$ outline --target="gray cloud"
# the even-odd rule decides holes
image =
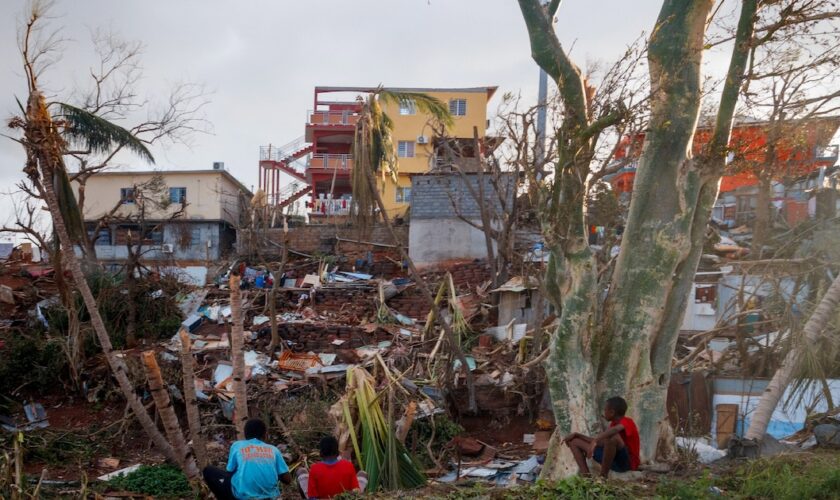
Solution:
[[[530,58],[527,34],[515,0],[274,0],[254,1],[188,0],[166,1],[60,0],[55,5],[53,25],[62,27],[68,41],[61,61],[42,78],[49,89],[64,97],[84,81],[87,69],[94,61],[88,30],[97,27],[110,28],[126,39],[144,41],[142,94],[164,97],[167,86],[180,81],[201,82],[214,91],[206,116],[214,125],[214,136],[195,136],[191,149],[180,147],[154,150],[160,168],[208,168],[213,161],[224,161],[229,170],[249,187],[257,182],[258,146],[268,143],[281,144],[302,135],[306,109],[310,108],[314,85],[460,86],[499,85],[501,91],[521,92],[527,98],[535,98],[538,69]],[[642,31],[652,28],[661,2],[652,0],[570,0],[563,4],[558,21],[558,34],[577,59],[613,59]],[[24,1],[4,0],[0,12],[0,115],[5,120],[15,109],[13,94],[22,97],[25,91],[15,39],[16,23],[24,9]],[[23,156],[18,145],[6,139],[0,140],[0,185],[7,186],[20,177]],[[5,219],[9,200],[0,194],[0,223]],[[127,167],[146,167],[129,158],[123,159]]]

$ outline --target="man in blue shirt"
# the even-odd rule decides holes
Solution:
[[[262,441],[266,435],[266,424],[261,419],[251,419],[246,422],[244,430],[245,440],[235,442],[231,447],[226,471],[216,467],[209,466],[204,468],[203,473],[204,480],[218,500],[253,500],[274,499],[279,497],[278,479],[285,484],[291,484],[291,479],[288,467],[278,449]]]

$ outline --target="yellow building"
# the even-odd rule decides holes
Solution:
[[[386,182],[383,194],[383,200],[390,215],[402,215],[410,204],[411,174],[425,173],[442,164],[443,160],[440,141],[435,135],[429,124],[430,117],[410,106],[388,103],[383,109],[393,122],[393,140],[397,153],[399,165],[399,177],[396,185],[392,182]],[[487,106],[497,87],[478,87],[476,88],[442,89],[428,88],[406,89],[393,89],[397,91],[421,92],[436,98],[449,106],[454,122],[448,134],[451,139],[459,142],[462,147],[455,146],[456,149],[471,155],[475,129],[480,139],[484,139],[488,125]]]
[[[270,203],[282,208],[303,196],[312,196],[310,218],[315,223],[320,218],[348,215],[352,204],[352,192],[350,184],[350,173],[353,167],[352,146],[354,132],[360,113],[363,99],[377,88],[371,87],[349,87],[319,86],[314,89],[314,108],[308,111],[304,135],[280,147],[269,145],[260,147],[260,163],[259,184]],[[393,140],[399,162],[399,178],[397,183],[386,181],[382,197],[390,216],[402,216],[409,208],[411,184],[410,175],[428,172],[442,161],[435,149],[441,144],[430,124],[430,117],[409,104],[387,103],[383,109],[394,123]],[[484,139],[487,127],[487,105],[498,87],[472,87],[468,88],[387,88],[395,92],[419,92],[435,97],[449,107],[455,123],[446,136],[461,143],[465,152],[473,151],[473,129],[477,129],[479,138]],[[293,183],[284,187],[284,176],[289,176],[306,187]]]

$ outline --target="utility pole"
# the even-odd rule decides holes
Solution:
[[[546,125],[547,89],[547,82],[548,78],[547,74],[544,70],[540,69],[539,82],[537,115],[536,128],[536,136],[535,159],[537,165],[542,165],[545,157]],[[543,1],[543,9],[548,9],[548,1]],[[540,180],[541,175],[538,173],[538,180]]]
[[[539,78],[538,105],[537,111],[536,132],[536,139],[535,158],[538,165],[541,165],[544,160],[545,154],[544,150],[546,138],[546,126],[547,86],[547,73],[541,68]]]

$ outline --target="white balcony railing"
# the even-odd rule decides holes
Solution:
[[[352,202],[352,198],[333,199],[321,198],[316,198],[314,201],[314,205],[312,215],[319,215],[323,216],[330,215],[349,215],[350,213]]]

